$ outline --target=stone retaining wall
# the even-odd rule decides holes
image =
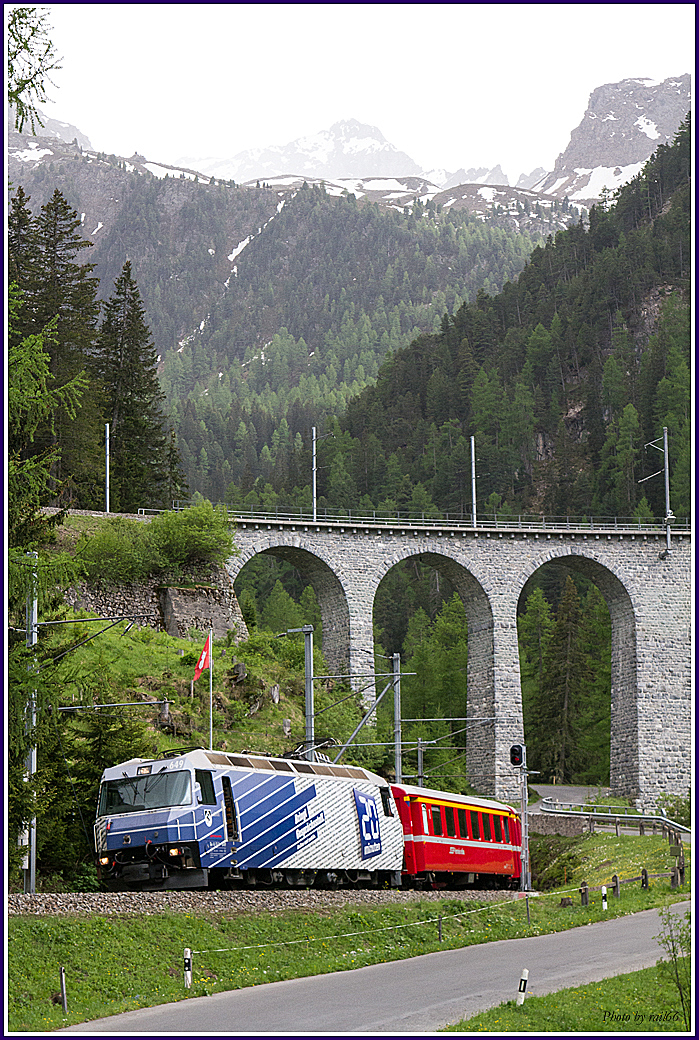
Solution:
[[[568,837],[575,837],[587,832],[587,817],[573,818],[568,816],[539,813],[531,813],[529,817],[529,832],[544,835],[558,835]]]
[[[137,624],[167,631],[172,636],[186,639],[191,629],[203,633],[212,628],[215,638],[224,638],[231,631],[234,644],[248,639],[248,631],[230,578],[224,569],[211,567],[204,578],[200,575],[198,584],[193,576],[191,584],[160,579],[146,583],[136,583],[119,586],[81,586],[67,590],[65,600],[71,607],[106,617],[139,614],[146,615],[136,620]]]

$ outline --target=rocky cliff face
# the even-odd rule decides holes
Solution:
[[[92,145],[85,134],[72,124],[60,121],[48,116],[37,108],[38,121],[35,123],[34,132],[30,124],[26,124],[24,128],[24,134],[35,132],[38,136],[49,139],[53,139],[69,144],[75,143],[78,148],[92,149]],[[16,132],[16,114],[13,108],[8,107],[6,115],[6,125],[8,135]]]
[[[587,204],[600,197],[601,190],[605,187],[612,191],[633,178],[660,144],[670,144],[691,107],[691,78],[687,74],[658,83],[647,79],[630,79],[597,88],[591,95],[587,110],[579,126],[572,132],[569,144],[557,159],[554,169],[531,186],[533,190]]]

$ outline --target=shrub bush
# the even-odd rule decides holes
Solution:
[[[126,584],[143,580],[148,577],[166,573],[179,577],[187,569],[214,564],[220,565],[235,552],[233,537],[225,511],[213,508],[209,501],[180,512],[164,512],[147,523],[116,517],[111,519],[96,533],[82,538],[78,545],[78,556],[83,566],[87,580],[91,583]]]
[[[658,801],[659,806],[673,822],[689,827],[691,826],[691,788],[686,796],[667,794],[661,794]]]
[[[180,572],[195,565],[212,563],[221,564],[234,553],[234,543],[226,513],[224,509],[214,509],[210,502],[206,501],[200,505],[191,507],[181,512],[167,512],[159,514],[148,526],[146,537],[148,548],[149,573],[172,571]]]

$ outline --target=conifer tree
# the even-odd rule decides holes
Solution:
[[[544,660],[544,678],[541,689],[546,693],[537,703],[533,721],[543,736],[540,767],[544,773],[555,777],[558,782],[570,782],[579,764],[576,760],[576,749],[579,742],[581,709],[589,690],[590,675],[589,662],[583,651],[580,638],[580,608],[577,590],[572,578],[568,574],[558,609],[555,624],[551,632]]]
[[[36,225],[29,206],[30,199],[20,185],[9,203],[7,244],[8,254],[8,283],[15,284],[22,294],[18,299],[18,304],[13,320],[13,333],[19,340],[23,334],[25,304],[24,291],[37,284],[38,247]]]
[[[59,459],[60,448],[54,447],[38,453],[33,450],[38,429],[44,428],[51,415],[61,408],[74,419],[86,382],[79,376],[60,387],[52,387],[49,372],[50,361],[47,347],[53,337],[53,323],[42,334],[26,337],[15,343],[14,321],[21,305],[21,294],[14,283],[9,287],[8,360],[8,446],[7,467],[8,511],[7,516],[8,544],[10,548],[33,549],[49,539],[55,522],[41,515],[40,508],[50,499],[55,487],[51,474]]]
[[[157,379],[157,356],[145,318],[145,311],[138,287],[132,275],[131,263],[127,260],[115,284],[114,293],[104,306],[104,314],[98,337],[96,367],[102,386],[104,416],[110,427],[110,495],[114,496],[115,507],[122,512],[134,512],[140,507],[151,507],[164,504],[168,493],[172,493],[173,445],[166,444],[165,419],[162,409],[164,398]]]
[[[41,336],[49,326],[53,332],[46,341],[49,361],[47,391],[57,390],[77,379],[86,379],[80,413],[77,417],[61,395],[53,395],[54,406],[45,416],[43,425],[34,429],[31,447],[26,447],[27,456],[51,457],[52,504],[94,508],[100,501],[104,474],[101,427],[94,388],[90,387],[91,368],[99,307],[97,300],[98,280],[92,276],[94,264],[78,262],[80,252],[92,244],[80,236],[80,220],[57,189],[35,220],[30,214],[28,198],[20,188],[12,200],[8,229],[9,268],[21,292],[13,323],[13,345]]]
[[[537,587],[527,598],[525,610],[518,619],[518,633],[520,649],[520,666],[525,734],[532,766],[541,762],[544,734],[541,729],[535,722],[538,708],[546,697],[544,670],[544,662],[554,625],[551,608],[541,588]]]
[[[82,237],[80,219],[57,188],[48,203],[43,206],[36,222],[36,229],[39,253],[35,270],[35,279],[21,286],[25,293],[35,327],[28,331],[37,332],[52,320],[56,319],[56,341],[52,352],[52,374],[56,380],[70,379],[88,366],[93,349],[99,314],[97,295],[100,281],[92,275],[95,263],[78,263],[81,252],[93,244]]]
[[[53,43],[50,38],[46,12],[35,7],[16,6],[10,11],[7,26],[7,78],[6,82],[8,103],[14,108],[17,129],[21,132],[27,122],[34,133],[37,122],[42,127],[38,114],[37,105],[48,100],[46,84],[50,82],[49,72],[61,69]]]

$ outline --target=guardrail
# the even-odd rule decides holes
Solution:
[[[252,506],[248,509],[226,506],[230,519],[242,522],[318,525],[323,524],[362,526],[414,528],[452,528],[473,531],[488,530],[511,531],[527,530],[584,533],[594,532],[645,533],[657,534],[666,532],[667,526],[663,520],[643,520],[633,517],[599,516],[571,516],[493,513],[478,513],[476,517],[450,514],[435,516],[409,510],[386,514],[375,511],[354,513],[350,510],[343,513],[317,509],[315,517],[312,511],[303,509],[294,512],[280,511],[264,511]],[[677,533],[691,533],[691,521],[688,517],[673,520],[672,530]],[[173,501],[172,509],[178,511],[186,508],[192,503],[182,500]],[[154,510],[139,509],[139,513],[158,512]]]
[[[559,815],[592,817],[596,821],[604,821],[610,824],[614,824],[619,820],[619,825],[632,826],[651,826],[668,831],[691,833],[691,829],[664,816],[640,813],[625,806],[608,806],[561,802],[548,796],[542,799],[541,812]]]

